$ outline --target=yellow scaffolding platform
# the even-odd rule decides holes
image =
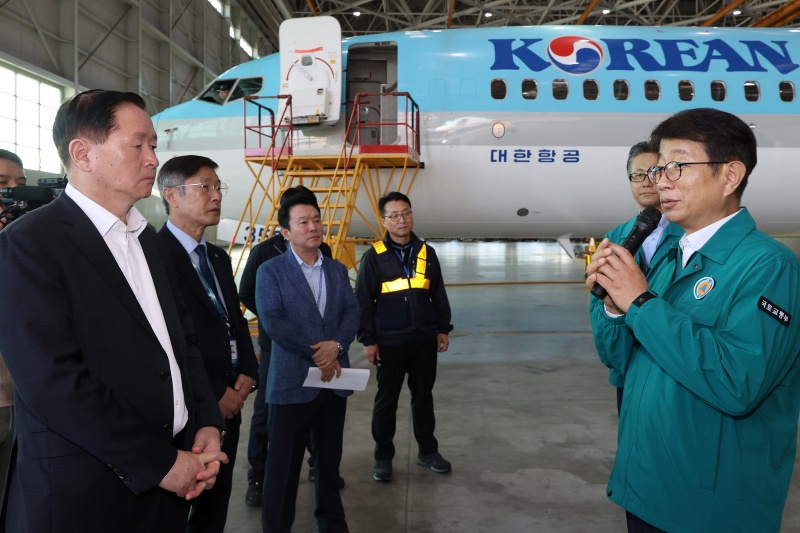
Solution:
[[[357,269],[358,260],[355,256],[355,244],[382,238],[378,200],[390,191],[399,191],[408,195],[423,164],[419,154],[419,110],[407,93],[388,93],[379,96],[393,96],[406,99],[405,122],[363,122],[359,120],[359,99],[377,95],[360,92],[356,97],[345,139],[353,139],[352,143],[344,142],[338,155],[294,155],[292,145],[291,96],[272,97],[287,99],[284,114],[290,118],[275,121],[274,112],[256,101],[257,97],[247,97],[260,108],[259,125],[244,126],[258,135],[259,147],[245,147],[245,161],[254,178],[249,200],[240,219],[236,234],[244,223],[253,228],[262,219],[265,230],[260,233],[259,243],[272,235],[279,227],[277,216],[280,195],[286,188],[303,185],[317,195],[325,233],[325,241],[331,248],[333,258],[339,260],[349,268]],[[405,132],[402,143],[360,145],[360,130],[365,127],[373,128],[392,127]],[[364,222],[372,235],[351,236],[349,230],[354,215]],[[253,247],[253,232],[248,232],[245,247]],[[261,115],[266,116],[268,109],[271,123],[267,125],[262,124]],[[357,204],[370,206],[367,212],[362,211]],[[265,137],[270,141],[261,143]]]

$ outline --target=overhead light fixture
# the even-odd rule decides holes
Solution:
[[[603,9],[602,12],[603,15],[607,15],[610,14],[611,10],[609,9]]]
[[[484,12],[484,17],[487,18],[491,18],[493,16],[491,12],[486,12],[485,14]]]
[[[736,16],[741,15],[742,11],[737,9],[732,12],[733,15]]]
[[[354,11],[353,14],[354,16],[359,17],[361,14],[361,12],[359,11]]]

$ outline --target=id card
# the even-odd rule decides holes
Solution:
[[[230,345],[231,357],[231,364],[233,368],[238,367],[239,360],[238,359],[238,351],[237,342],[235,338],[229,338]]]

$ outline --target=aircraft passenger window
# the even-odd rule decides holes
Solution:
[[[711,94],[712,100],[717,101],[724,101],[726,98],[726,87],[723,81],[711,81]]]
[[[655,80],[646,80],[644,85],[645,93],[645,98],[650,101],[657,101],[660,97],[660,88],[659,83]]]
[[[755,102],[759,100],[760,94],[760,89],[758,83],[752,80],[744,81],[744,89],[745,97],[747,101]]]
[[[569,89],[568,82],[564,79],[554,79],[552,83],[553,97],[557,100],[565,100],[568,96]]]
[[[791,102],[795,100],[795,93],[794,84],[791,82],[784,81],[779,83],[779,87],[780,97],[782,101],[787,102]]]
[[[687,80],[682,80],[678,82],[679,98],[684,101],[689,101],[693,100],[694,96],[694,87],[692,82]]]
[[[507,88],[505,80],[501,79],[493,79],[491,82],[491,95],[493,99],[501,100],[506,98],[507,92]]]
[[[629,86],[627,80],[614,80],[614,95],[615,99],[624,101],[628,99],[629,95]]]
[[[588,100],[597,100],[599,94],[599,90],[598,81],[590,79],[584,81],[583,86],[584,99]]]
[[[538,95],[538,84],[536,80],[532,79],[524,79],[522,82],[522,95],[524,99],[536,99]]]

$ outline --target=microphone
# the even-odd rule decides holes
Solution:
[[[54,199],[55,193],[53,188],[45,187],[20,185],[16,187],[7,187],[0,189],[0,197],[12,199],[19,201],[34,202],[42,204],[48,203]]]
[[[662,215],[657,208],[652,206],[643,210],[637,217],[632,230],[623,242],[621,246],[633,254],[640,248],[644,241],[658,226]],[[603,299],[609,293],[599,283],[595,283],[590,292],[598,298]]]

